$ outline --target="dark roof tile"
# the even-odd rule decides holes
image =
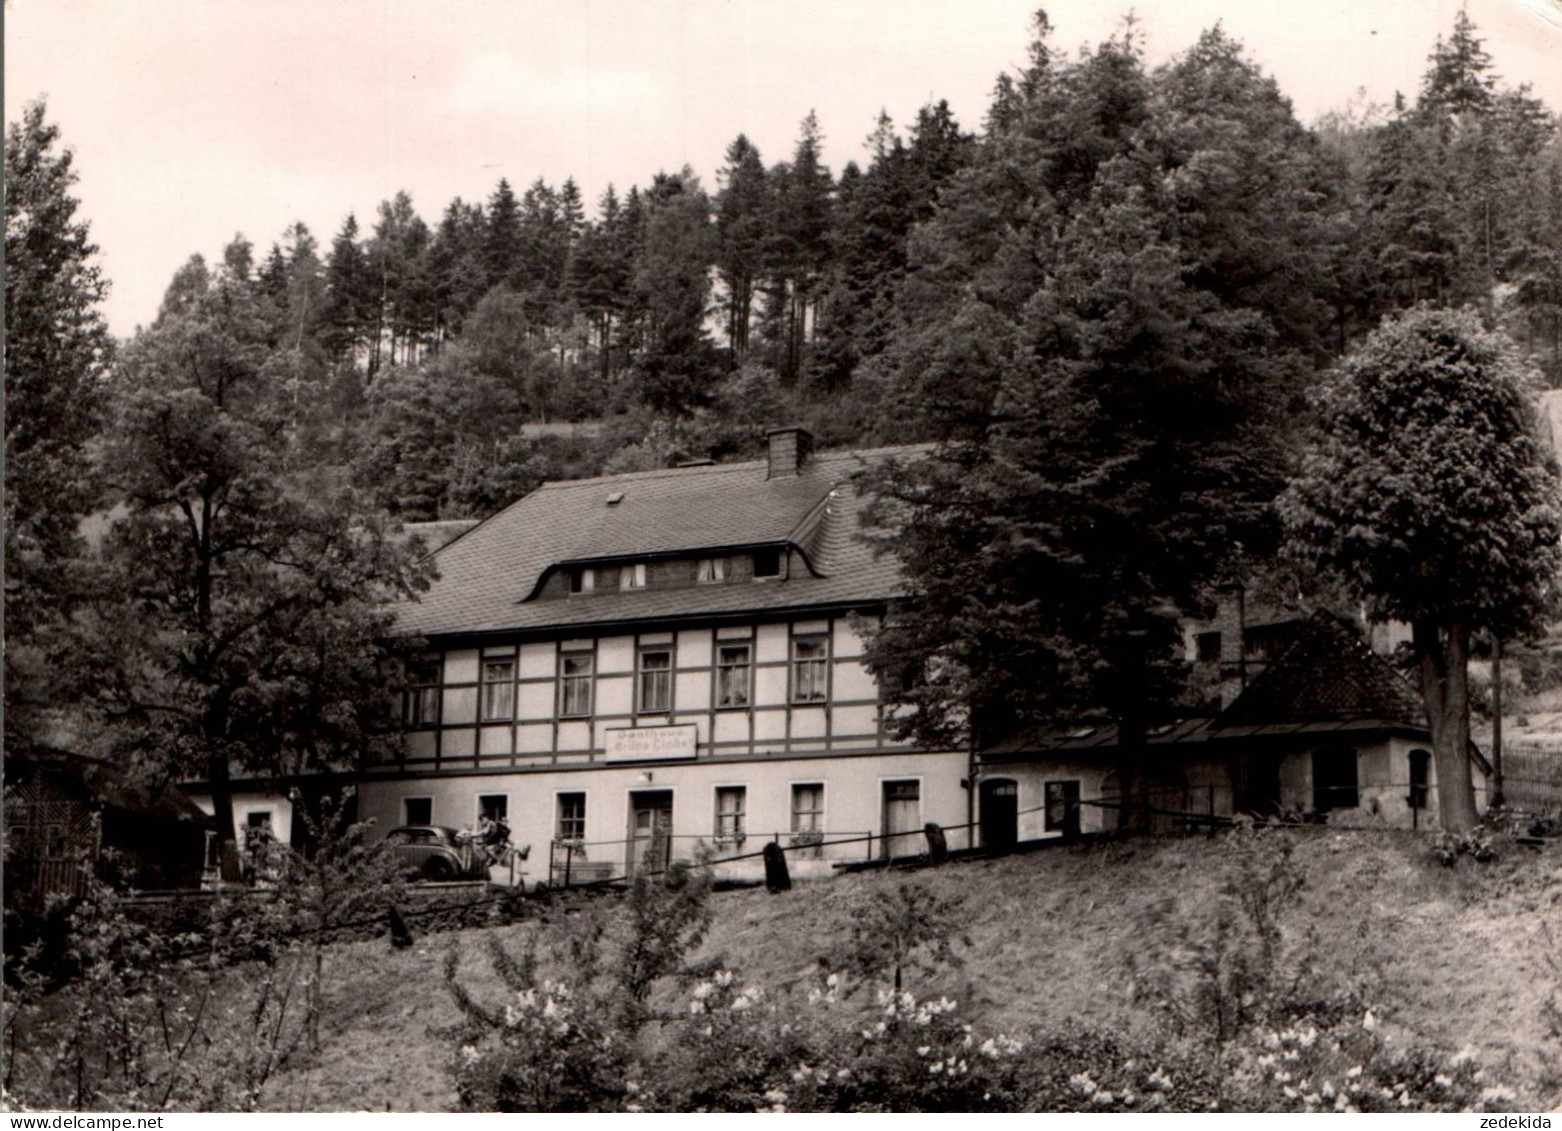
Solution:
[[[924,445],[869,450],[815,453],[796,476],[769,479],[767,461],[650,471],[547,484],[454,539],[433,556],[440,576],[420,601],[405,603],[397,609],[400,629],[425,635],[562,628],[627,621],[873,602],[899,592],[899,564],[878,556],[856,536],[863,502],[851,481],[868,466],[895,457],[913,457],[930,450]],[[547,571],[565,564],[783,543],[795,544],[808,558],[812,573],[778,582],[600,594],[566,600],[532,600]],[[609,506],[608,496],[621,493],[621,501]]]
[[[1278,659],[1269,664],[1219,717],[1215,726],[1222,729],[1245,725],[1381,719],[1423,726],[1426,718],[1419,698],[1406,680],[1371,649],[1353,629],[1329,613],[1318,613],[1298,627],[1295,640]]]

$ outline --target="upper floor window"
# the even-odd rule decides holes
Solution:
[[[591,714],[592,700],[592,684],[594,669],[594,657],[591,652],[575,654],[563,654],[561,662],[560,715],[566,717],[585,716]]]
[[[779,548],[768,548],[756,550],[753,555],[753,574],[756,579],[777,578],[781,576],[781,552]]]
[[[1282,622],[1274,624],[1246,627],[1242,636],[1245,658],[1262,661],[1270,661],[1279,658],[1296,638],[1296,625],[1291,622]]]
[[[647,564],[642,562],[620,567],[620,590],[645,589],[647,581]]]
[[[713,583],[725,581],[728,575],[728,558],[705,558],[698,561],[696,577],[697,583]]]
[[[513,717],[515,696],[515,661],[511,659],[485,661],[483,665],[482,716],[484,721],[507,720]]]
[[[1195,638],[1197,661],[1206,663],[1218,661],[1221,657],[1222,643],[1222,634],[1218,631],[1210,631],[1197,634]]]
[[[799,636],[792,638],[792,670],[791,701],[796,702],[825,701],[828,691],[828,638],[823,636]]]
[[[642,650],[639,655],[638,691],[639,713],[657,713],[671,710],[671,700],[672,652],[665,648]]]
[[[751,645],[747,643],[719,646],[718,653],[716,706],[721,707],[747,707],[751,702]]]
[[[428,660],[420,660],[409,665],[407,687],[403,695],[403,720],[409,727],[428,727],[438,725],[440,716],[440,698],[441,664],[439,658]]]
[[[595,590],[595,570],[590,568],[578,568],[570,571],[570,593],[575,594],[589,593]]]

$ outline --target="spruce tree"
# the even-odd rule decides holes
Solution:
[[[5,748],[17,753],[36,737],[36,709],[48,706],[49,644],[79,594],[80,578],[71,563],[79,555],[78,522],[97,502],[96,487],[85,471],[85,451],[102,423],[104,380],[115,346],[98,308],[109,288],[93,258],[97,251],[71,190],[77,179],[71,150],[59,148],[60,128],[47,121],[44,102],[27,104],[20,120],[7,125],[5,153],[5,438],[4,481],[5,573]]]

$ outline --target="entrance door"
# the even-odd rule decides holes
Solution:
[[[883,837],[882,856],[887,859],[918,851],[922,828],[920,805],[920,782],[913,780],[903,781],[887,781],[883,783]]]
[[[670,860],[670,845],[673,809],[673,796],[671,790],[633,791],[630,796],[630,837],[628,865],[629,872],[665,870]]]
[[[982,845],[989,848],[1004,849],[1012,847],[1018,839],[1018,798],[1017,783],[1009,779],[990,779],[982,782],[980,789],[980,832]]]

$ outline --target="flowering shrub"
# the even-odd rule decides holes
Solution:
[[[1471,1050],[1451,1055],[1415,1048],[1395,1049],[1371,1008],[1336,1021],[1307,1019],[1281,1029],[1258,1030],[1238,1050],[1231,1067],[1232,1107],[1249,1110],[1307,1112],[1462,1111],[1500,1109],[1515,1098],[1513,1091],[1489,1082],[1477,1068]]]
[[[718,963],[701,966],[688,960],[706,923],[705,888],[645,889],[589,928],[560,923],[553,958],[576,979],[570,988],[538,976],[534,951],[509,966],[513,994],[467,1042],[455,1070],[464,1107],[648,1111],[1445,1111],[1513,1106],[1515,1095],[1481,1073],[1470,1056],[1395,1045],[1379,1020],[1382,1010],[1358,995],[1332,992],[1305,958],[1314,945],[1287,937],[1286,915],[1302,886],[1288,834],[1261,830],[1235,836],[1218,915],[1198,915],[1171,938],[1148,938],[1135,973],[1139,996],[1170,1022],[1166,1031],[1131,1038],[1075,1023],[1018,1033],[984,1031],[979,1020],[947,997],[892,988],[895,972],[948,970],[935,953],[952,935],[952,906],[925,903],[917,890],[886,887],[857,919],[847,968],[800,989],[757,985]],[[655,927],[654,937],[635,942],[635,935]]]
[[[247,1110],[257,1106],[267,1081],[305,1047],[310,1013],[305,1002],[317,971],[304,950],[279,943],[271,907],[220,906],[204,936],[164,936],[129,917],[117,892],[90,874],[83,897],[62,904],[63,951],[54,967],[71,977],[54,988],[24,963],[15,970],[5,1001],[6,1065],[4,1083],[8,1103],[50,1110]]]
[[[496,1015],[483,1015],[487,1024],[476,1028],[461,1046],[452,1070],[463,1109],[511,1112],[620,1110],[630,1092],[625,1085],[626,1048],[620,1035],[602,1024],[593,1002],[579,1003],[572,988],[561,982],[545,981],[539,986],[517,990]]]
[[[694,987],[688,1009],[701,1039],[673,1041],[674,1051],[653,1060],[646,1075],[669,1083],[659,1100],[669,1110],[850,1111],[961,1111],[1012,1110],[1017,1099],[1013,1082],[1023,1042],[1002,1034],[981,1037],[959,1014],[957,1003],[945,998],[921,1001],[907,992],[878,991],[870,1020],[855,1005],[842,1003],[842,978],[833,974],[801,1002],[795,995],[777,1002],[757,987],[742,986],[725,970]]]

